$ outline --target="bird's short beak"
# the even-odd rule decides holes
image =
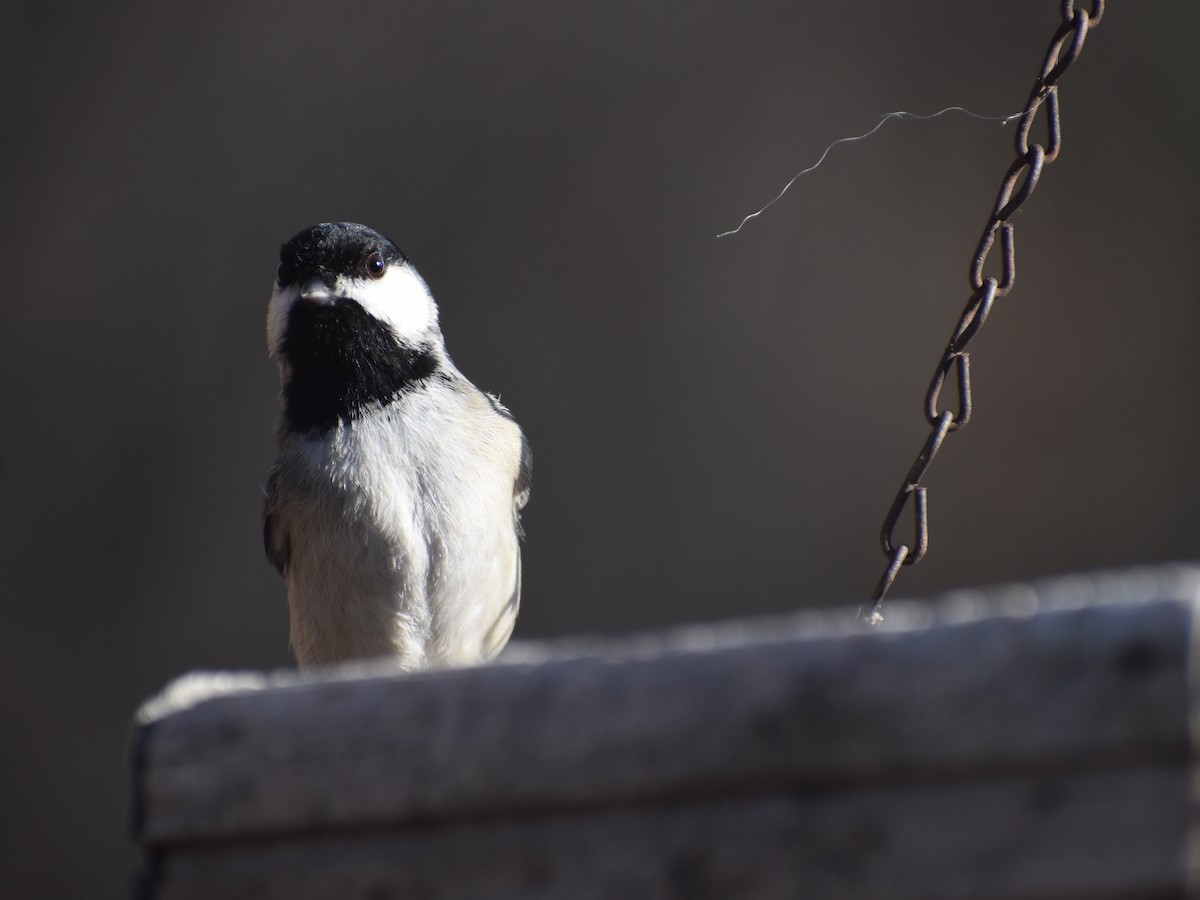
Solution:
[[[315,276],[306,280],[301,287],[299,296],[302,300],[319,304],[329,304],[333,302],[334,296],[330,288],[321,278]]]

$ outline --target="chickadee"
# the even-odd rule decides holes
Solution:
[[[280,369],[282,412],[277,427],[278,458],[269,476],[264,521],[266,554],[287,583],[291,649],[302,668],[364,657],[390,656],[406,669],[479,662],[493,656],[507,643],[517,616],[521,584],[519,515],[529,496],[532,454],[521,430],[500,401],[473,386],[449,360],[438,322],[438,309],[424,281],[394,242],[367,227],[347,222],[308,227],[283,245],[267,316],[268,350]]]

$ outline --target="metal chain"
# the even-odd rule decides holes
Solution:
[[[972,414],[969,344],[985,322],[995,301],[1010,292],[1015,280],[1014,226],[1009,221],[1034,192],[1045,165],[1056,161],[1062,145],[1058,82],[1080,54],[1089,28],[1098,24],[1103,14],[1105,0],[1092,0],[1090,13],[1075,6],[1075,0],[1063,0],[1062,22],[1053,36],[1020,121],[1016,137],[1016,159],[1008,169],[970,265],[969,278],[973,293],[960,317],[925,395],[925,415],[932,429],[892,503],[881,528],[881,547],[889,562],[872,595],[868,619],[873,623],[881,621],[880,608],[901,567],[918,563],[925,556],[929,545],[927,489],[921,482],[947,435],[966,426]],[[901,517],[911,500],[915,522],[914,546],[896,543],[894,532]],[[952,369],[957,383],[958,411],[939,410],[940,393]],[[998,235],[1000,240],[1001,277],[984,276],[984,267]],[[1030,133],[1041,109],[1046,108],[1047,146],[1030,141]]]

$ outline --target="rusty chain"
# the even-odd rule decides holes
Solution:
[[[868,619],[873,623],[881,620],[880,608],[901,567],[918,563],[925,556],[929,545],[927,489],[921,482],[947,435],[966,426],[972,414],[969,344],[985,322],[995,301],[1010,292],[1015,280],[1014,225],[1009,221],[1035,190],[1044,166],[1057,160],[1062,145],[1058,85],[1060,78],[1079,56],[1089,28],[1098,24],[1103,14],[1104,0],[1092,0],[1090,13],[1075,6],[1075,0],[1063,0],[1062,21],[1052,39],[1021,117],[1016,136],[1016,158],[1004,176],[997,198],[970,265],[969,276],[973,292],[953,332],[925,395],[925,415],[932,429],[892,503],[881,527],[881,547],[889,562],[872,595]],[[915,524],[914,546],[896,543],[894,531],[911,499]],[[952,369],[957,383],[958,411],[939,410],[939,396]],[[1047,146],[1029,140],[1033,125],[1043,107],[1046,111]],[[984,267],[999,236],[1001,277],[984,276]]]

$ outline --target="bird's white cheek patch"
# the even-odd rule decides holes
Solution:
[[[339,279],[337,290],[339,294],[355,299],[372,316],[391,325],[401,339],[417,339],[427,334],[437,323],[436,306],[425,282],[411,266],[393,266],[379,279]]]

